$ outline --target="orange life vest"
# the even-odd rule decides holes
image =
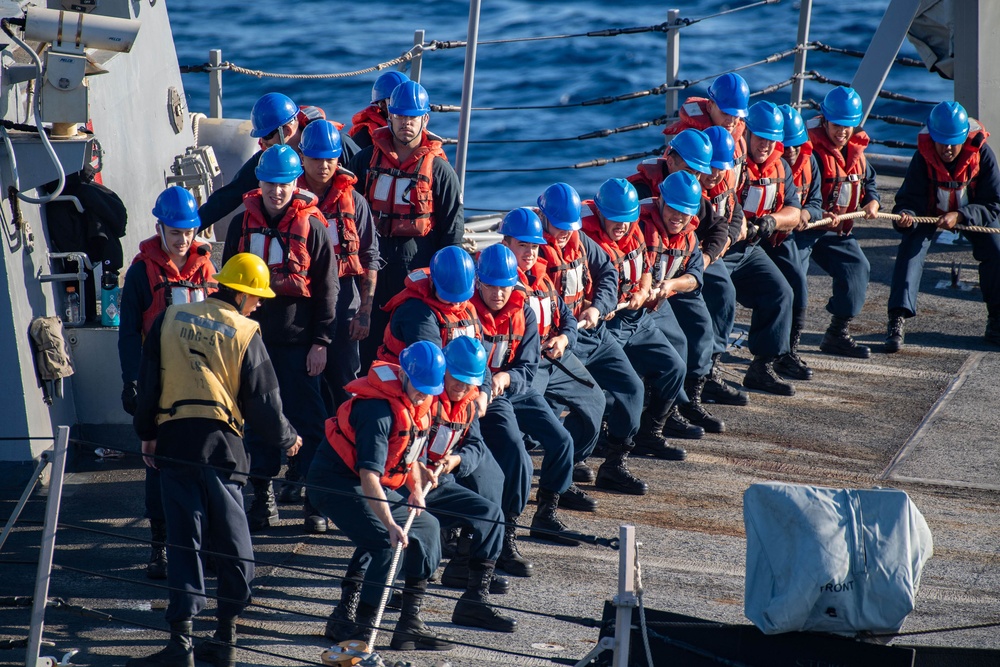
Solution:
[[[930,185],[928,211],[940,215],[957,210],[968,203],[973,197],[980,169],[980,149],[984,145],[989,134],[977,120],[970,118],[970,131],[956,159],[950,164],[946,165],[937,154],[932,140],[926,127],[918,134],[918,150],[927,163]]]
[[[680,234],[670,234],[666,228],[656,199],[646,199],[640,204],[639,226],[642,230],[647,250],[647,259],[654,282],[671,279],[680,274],[686,267],[690,258],[698,247],[698,240],[694,231],[698,223],[698,218],[694,217],[687,230]]]
[[[704,131],[713,125],[708,108],[710,100],[706,98],[694,97],[689,97],[678,112],[679,120],[668,126],[663,130],[663,134],[671,138],[686,129],[692,128]],[[745,135],[745,121],[738,118],[732,133],[734,140],[734,170],[737,182],[740,180],[744,166],[747,160],[747,145]],[[668,145],[664,155],[670,150]]]
[[[727,224],[731,223],[734,213],[735,206],[737,202],[736,195],[736,178],[734,170],[727,170],[717,184],[706,192],[703,188],[703,193],[709,201],[713,212],[724,219]]]
[[[669,174],[665,158],[650,158],[642,160],[637,166],[637,171],[627,177],[627,180],[635,186],[644,185],[648,187],[651,197],[655,197],[659,196],[659,186],[666,178]]]
[[[846,146],[846,155],[830,141],[825,129],[821,124],[822,115],[808,121],[808,132],[819,167],[822,180],[821,189],[824,210],[837,214],[853,212],[859,209],[864,192],[864,181],[867,165],[864,151],[870,141],[868,135],[862,130],[856,128]]]
[[[807,201],[812,182],[811,156],[813,152],[813,147],[810,140],[800,146],[800,153],[794,164],[791,165],[793,180],[799,192],[801,205],[804,207]]]
[[[377,355],[380,360],[398,364],[399,355],[406,346],[404,342],[396,337],[391,330],[391,320],[393,312],[403,303],[411,299],[417,299],[426,304],[438,319],[441,332],[441,341],[439,345],[442,349],[453,339],[463,335],[482,340],[482,329],[474,306],[469,302],[452,303],[442,301],[433,294],[429,268],[422,268],[410,272],[404,281],[404,289],[389,300],[382,309],[389,314],[390,323],[386,325],[383,343],[378,349]]]
[[[388,402],[392,414],[393,424],[388,443],[388,452],[385,464],[385,471],[380,478],[380,484],[389,489],[397,489],[403,486],[412,465],[423,452],[427,444],[431,423],[430,411],[435,401],[426,399],[419,407],[412,404],[398,377],[399,366],[376,361],[372,365],[366,377],[357,379],[347,384],[344,389],[353,396],[339,408],[336,416],[326,421],[325,434],[332,447],[349,468],[356,471],[357,461],[356,433],[350,422],[350,414],[357,400],[382,399]]]
[[[458,402],[452,402],[448,397],[447,392],[443,392],[434,399],[434,407],[432,411],[432,423],[426,456],[432,464],[444,458],[460,447],[477,413],[478,407],[475,402],[480,392],[479,387],[472,387]]]
[[[193,240],[184,265],[179,271],[163,248],[160,236],[156,235],[141,242],[138,253],[132,263],[144,262],[152,297],[151,305],[142,313],[142,331],[143,339],[147,335],[156,317],[170,305],[184,303],[200,302],[217,289],[217,284],[212,280],[215,270],[210,260],[210,245]]]
[[[739,197],[745,214],[751,220],[780,210],[784,205],[786,175],[782,160],[783,145],[777,141],[774,149],[762,165],[751,160],[747,161]]]
[[[482,328],[482,340],[487,353],[489,367],[494,374],[507,369],[513,361],[526,331],[526,319],[524,315],[525,292],[514,288],[505,306],[496,312],[492,312],[482,300],[477,289],[470,301],[475,308]]]
[[[353,194],[357,177],[351,172],[339,166],[327,191],[318,207],[329,227],[330,220],[335,223],[334,251],[338,259],[339,277],[360,275],[364,273],[358,254],[360,249],[360,239],[356,224],[356,212]],[[307,190],[308,184],[304,175],[299,178],[299,187]]]
[[[547,232],[543,234],[548,244],[539,246],[539,251],[545,260],[549,277],[559,289],[564,302],[577,318],[582,312],[585,300],[591,300],[593,295],[593,286],[585,249],[579,236],[579,231],[573,231],[563,249],[559,247]]]
[[[636,292],[640,290],[643,273],[648,272],[645,262],[646,247],[642,232],[636,222],[632,222],[623,238],[616,242],[608,235],[596,212],[596,206],[593,200],[584,200],[581,207],[582,230],[608,254],[619,276],[618,294],[620,303],[628,302]]]
[[[352,120],[352,125],[347,134],[352,138],[360,132],[362,128],[367,128],[370,137],[376,130],[387,126],[387,120],[382,114],[380,109],[377,105],[371,104],[353,115]]]
[[[550,336],[550,331],[554,335],[559,330],[561,323],[560,310],[558,306],[559,300],[559,293],[552,280],[547,273],[547,264],[544,259],[539,258],[527,273],[519,271],[519,278],[525,289],[529,305],[538,321],[540,341],[545,342]]]
[[[324,215],[316,208],[317,198],[311,193],[297,188],[283,216],[273,229],[268,223],[268,215],[263,207],[261,190],[257,189],[245,194],[243,200],[246,210],[243,217],[242,230],[238,248],[240,252],[250,252],[264,259],[271,272],[271,288],[278,296],[311,297],[309,271],[311,263],[307,242],[311,227],[310,221],[313,217],[325,223]]]
[[[367,200],[371,206],[379,234],[383,236],[423,237],[427,235],[433,227],[433,173],[433,164],[435,157],[444,157],[441,142],[429,138],[425,130],[422,134],[420,146],[401,164],[398,160],[390,128],[384,127],[372,132],[373,149],[367,180]]]

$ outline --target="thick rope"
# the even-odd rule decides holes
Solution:
[[[807,230],[829,226],[843,221],[864,218],[866,214],[862,211],[855,212],[838,215],[834,220],[825,219],[807,223],[805,230]],[[958,224],[952,231],[961,232],[973,232],[993,234],[1000,234],[1000,228]],[[915,224],[936,224],[939,218],[934,216],[917,216],[913,218]],[[880,212],[874,218],[896,222],[902,219],[900,215]]]

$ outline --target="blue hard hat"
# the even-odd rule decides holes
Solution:
[[[607,219],[614,222],[625,223],[632,222],[638,219],[639,213],[639,198],[634,186],[624,178],[612,178],[607,180],[601,185],[595,198],[595,202],[600,213]]]
[[[448,246],[437,251],[433,256],[430,263],[430,274],[438,298],[443,301],[453,303],[459,303],[469,300],[474,292],[475,268],[471,257],[468,252],[457,246]]]
[[[938,104],[931,110],[927,123],[928,130],[932,140],[939,144],[954,145],[963,144],[967,139],[970,128],[970,122],[966,111],[961,104],[951,101],[945,101]]]
[[[713,151],[711,140],[705,133],[696,129],[690,128],[678,133],[670,143],[669,148],[680,156],[689,167],[701,173],[710,174]]]
[[[543,226],[537,214],[528,207],[520,207],[512,210],[505,215],[498,230],[500,234],[511,237],[523,242],[544,245],[548,245],[543,235]]]
[[[799,111],[786,103],[777,107],[783,118],[783,137],[782,142],[785,147],[793,147],[800,146],[806,143],[809,139],[805,124]]]
[[[294,182],[303,172],[300,159],[296,151],[288,145],[279,144],[270,147],[263,152],[254,173],[258,180],[264,182],[285,184]]]
[[[478,386],[484,381],[487,364],[487,353],[478,339],[463,335],[455,338],[446,345],[443,352],[447,370],[455,380],[468,384]]]
[[[579,230],[582,226],[580,215],[581,201],[578,193],[573,187],[565,183],[559,182],[548,187],[537,200],[537,204],[549,223],[555,227],[567,231]]]
[[[428,341],[418,341],[405,348],[400,354],[400,366],[406,374],[412,386],[419,392],[429,395],[438,395],[444,390],[443,380],[446,367],[444,355],[438,346]]]
[[[697,215],[700,211],[702,196],[702,187],[697,177],[689,172],[679,171],[671,174],[658,185],[661,201],[671,208],[688,215]]]
[[[398,85],[410,80],[406,74],[395,70],[391,70],[380,75],[376,80],[372,88],[371,101],[373,103],[390,98],[392,93]]]
[[[429,97],[423,86],[416,82],[407,80],[397,86],[392,92],[389,99],[388,108],[389,113],[400,116],[422,116],[430,113]]]
[[[159,222],[170,227],[182,229],[196,229],[202,224],[198,212],[198,205],[193,195],[187,190],[179,186],[172,186],[165,189],[157,198],[152,213]]]
[[[863,103],[857,92],[852,88],[839,86],[828,92],[820,106],[822,115],[828,122],[847,127],[856,127],[861,123],[863,112]]]
[[[746,121],[747,128],[758,137],[772,141],[781,142],[784,137],[784,119],[777,106],[769,101],[760,101],[750,107]]]
[[[715,79],[708,90],[708,96],[720,110],[727,114],[745,119],[748,113],[749,97],[749,86],[743,77],[735,73],[727,73]]]
[[[709,137],[712,147],[712,157],[710,165],[713,168],[723,170],[734,169],[734,162],[735,142],[730,132],[723,127],[719,126],[713,126],[708,128],[704,132]]]
[[[308,124],[302,132],[299,147],[304,156],[317,159],[328,159],[339,158],[342,154],[342,142],[340,133],[335,124],[330,121],[324,119],[314,121]]]
[[[255,138],[265,137],[280,127],[292,121],[298,115],[299,109],[288,96],[278,93],[268,93],[257,100],[252,109],[251,114],[252,129],[251,136]]]
[[[499,287],[509,287],[518,283],[518,266],[516,258],[511,250],[504,245],[499,243],[489,246],[480,253],[477,266],[477,274],[480,282],[489,285]]]

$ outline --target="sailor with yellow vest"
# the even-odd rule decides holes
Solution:
[[[200,222],[194,197],[184,188],[172,185],[158,196],[152,212],[157,221],[157,234],[140,242],[139,251],[126,274],[120,306],[121,317],[118,338],[118,349],[123,381],[122,401],[124,410],[131,415],[135,414],[138,378],[142,344],[154,321],[169,305],[201,301],[214,290],[215,284],[211,279],[214,269],[209,258],[209,244],[198,241],[194,237]],[[165,579],[167,562],[165,547],[166,530],[159,483],[159,470],[147,466],[145,481],[145,515],[150,521],[152,548],[145,575],[152,579]]]
[[[832,220],[835,215],[863,211],[866,218],[874,218],[880,207],[880,199],[876,187],[876,172],[863,153],[869,142],[868,136],[859,126],[863,116],[863,106],[860,96],[851,88],[840,86],[828,92],[821,104],[821,114],[808,121],[807,128],[821,179],[820,187],[824,217]],[[871,266],[851,232],[853,219],[826,228],[826,232],[814,232],[802,235],[799,244],[803,248],[809,245],[816,264],[833,277],[832,295],[827,305],[832,320],[820,344],[821,351],[831,354],[857,358],[869,358],[870,348],[857,344],[848,331],[849,323],[861,311],[866,297]]]
[[[215,277],[220,290],[202,302],[171,305],[152,325],[143,347],[135,425],[147,466],[159,467],[167,530],[169,604],[165,613],[172,632],[167,648],[151,656],[129,660],[128,667],[194,667],[194,657],[215,664],[234,664],[236,619],[250,600],[254,556],[240,489],[250,468],[243,442],[244,425],[254,429],[268,446],[295,456],[303,441],[282,414],[283,406],[276,379],[256,322],[247,317],[263,299],[273,297],[268,268],[261,259],[247,253],[233,256]],[[191,650],[192,619],[205,607],[206,597],[199,551],[210,534],[211,549],[218,553],[218,624],[213,641]]]
[[[903,319],[915,316],[918,291],[925,257],[934,236],[939,229],[952,230],[959,224],[996,227],[1000,216],[1000,175],[995,154],[986,142],[989,133],[976,119],[970,118],[959,103],[948,101],[934,107],[918,137],[918,148],[897,194],[893,211],[903,217],[895,226],[902,235],[896,258],[888,304],[889,318],[885,351],[897,352],[903,344]],[[974,258],[979,262],[980,285],[988,316],[984,340],[993,345],[1000,345],[1000,234],[962,232],[972,245]],[[913,224],[914,216],[938,216],[935,225]]]
[[[412,270],[429,266],[433,254],[444,247],[461,244],[464,236],[464,212],[461,187],[457,174],[448,162],[439,139],[427,131],[430,109],[427,91],[418,83],[405,80],[393,90],[388,103],[388,126],[374,130],[371,145],[353,158],[348,168],[358,177],[359,189],[369,202],[380,239],[380,252],[385,264],[380,272],[374,298],[371,326],[375,332],[381,332],[388,321],[382,307],[403,288],[406,277]],[[380,340],[370,337],[361,344],[362,369],[376,357]]]
[[[298,154],[288,145],[269,147],[262,155],[256,170],[260,188],[244,196],[245,212],[234,217],[228,228],[223,257],[227,258],[239,252],[249,252],[263,258],[271,272],[271,285],[277,296],[255,314],[276,373],[285,404],[286,415],[305,441],[296,466],[289,466],[288,479],[294,481],[305,474],[318,445],[323,440],[323,425],[326,415],[320,377],[327,363],[327,349],[333,338],[339,286],[337,260],[327,229],[326,219],[316,206],[318,202],[316,195],[295,186],[303,172]],[[278,514],[270,479],[278,475],[281,465],[280,455],[267,447],[251,429],[247,438],[253,473],[260,476],[252,481],[256,497],[249,511],[251,530],[258,530],[277,524]],[[310,532],[326,532],[326,520],[313,509],[306,498],[303,507],[303,527]]]
[[[326,218],[327,230],[337,256],[340,288],[336,309],[336,331],[328,353],[328,362],[324,372],[327,387],[326,398],[338,405],[348,399],[343,386],[357,378],[360,368],[359,342],[369,335],[373,299],[380,262],[378,239],[370,209],[364,197],[354,189],[357,177],[341,165],[342,137],[335,124],[325,120],[316,120],[303,130],[299,148],[302,154],[303,175],[299,179],[299,187],[314,193],[318,198],[317,206]],[[283,488],[298,491],[300,487],[288,485]]]

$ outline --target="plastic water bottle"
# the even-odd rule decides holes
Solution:
[[[66,286],[65,305],[65,321],[70,324],[78,324],[80,320],[81,307],[80,296],[77,292],[76,285],[71,284]]]
[[[120,288],[118,282],[119,277],[117,272],[107,271],[102,274],[102,284],[101,303],[102,313],[101,315],[102,325],[108,327],[118,327],[120,323]]]

